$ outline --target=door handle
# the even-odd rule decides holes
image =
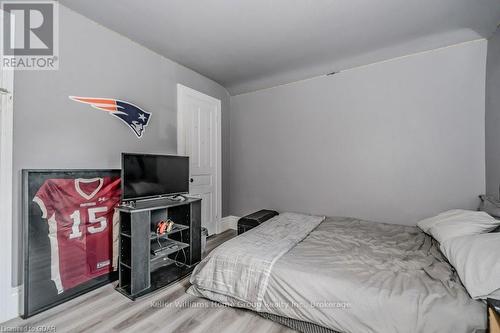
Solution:
[[[189,181],[192,183],[194,182],[194,179],[192,178],[191,177]]]

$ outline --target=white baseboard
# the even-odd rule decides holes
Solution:
[[[239,217],[235,216],[226,216],[220,220],[219,231],[219,233],[221,233],[230,229],[237,230],[237,222],[239,219]]]
[[[12,287],[8,297],[8,300],[3,304],[2,309],[3,310],[0,314],[0,323],[3,323],[11,319],[18,317],[22,311],[21,306],[22,308],[22,285],[17,287]]]

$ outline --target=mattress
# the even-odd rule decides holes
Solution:
[[[287,218],[287,214],[281,214],[256,228],[231,240],[210,254],[195,270],[191,278],[192,286],[188,292],[194,295],[205,297],[227,305],[250,309],[277,318],[288,318],[296,322],[309,323],[335,331],[347,333],[356,332],[462,332],[466,333],[482,331],[486,327],[485,304],[470,298],[454,271],[439,251],[435,241],[415,227],[385,224],[350,218],[326,218],[313,227],[299,230],[294,228],[294,222],[300,220],[294,215],[293,221],[285,223],[291,236],[280,234],[278,240],[268,238]],[[252,248],[252,242],[259,239],[288,244],[287,248],[279,245],[281,250],[263,259],[267,264],[257,279],[242,272],[255,272],[255,264],[261,255],[258,250]],[[241,292],[249,286],[259,289],[258,293]],[[239,269],[231,269],[227,264],[228,257]],[[241,252],[241,243],[245,249]]]

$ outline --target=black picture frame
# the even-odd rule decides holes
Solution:
[[[41,209],[32,201],[38,190],[47,179],[66,179],[106,177],[121,178],[121,169],[60,169],[54,170],[22,169],[22,204],[23,238],[23,311],[22,318],[27,318],[51,308],[90,291],[98,288],[117,280],[119,275],[117,271],[97,277],[59,294],[50,276],[50,263],[51,257],[47,223],[43,223]]]

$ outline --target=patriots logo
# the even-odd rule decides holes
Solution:
[[[130,103],[114,99],[102,98],[81,97],[75,96],[68,96],[71,100],[90,105],[94,108],[108,112],[112,115],[120,119],[130,127],[138,138],[142,137],[145,128],[148,124],[151,116],[151,114]]]

